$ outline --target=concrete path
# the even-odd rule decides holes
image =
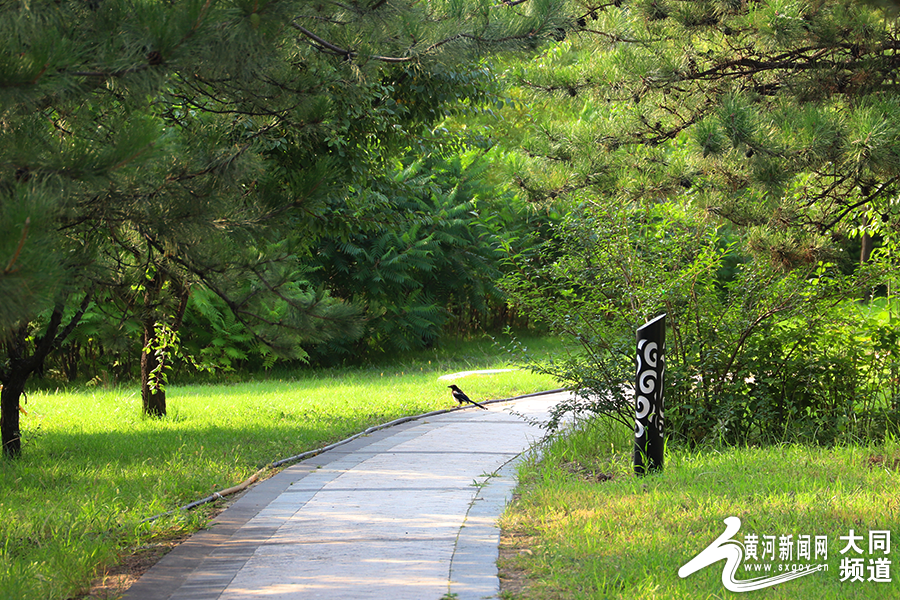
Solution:
[[[126,600],[361,599],[384,600],[439,600],[449,594],[458,600],[493,598],[500,592],[496,564],[500,531],[495,525],[514,489],[514,467],[523,452],[544,433],[519,415],[545,420],[547,410],[567,394],[563,392],[492,404],[487,411],[472,407],[403,424],[360,438],[288,468],[252,488],[216,519],[211,529],[197,533],[166,556],[129,589]]]

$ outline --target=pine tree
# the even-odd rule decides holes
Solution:
[[[541,134],[530,137],[529,158],[542,166],[520,169],[520,184],[535,198],[578,194],[579,190],[593,190],[631,201],[684,196],[710,213],[744,226],[760,228],[756,249],[788,267],[822,258],[835,239],[864,224],[893,223],[900,172],[897,156],[900,139],[895,53],[899,43],[894,16],[868,3],[845,0],[800,3],[731,1],[671,2],[664,0],[587,4],[577,20],[578,32],[543,56],[539,64],[520,71],[519,81],[537,102],[550,95],[558,105],[576,107],[578,122],[558,121],[559,109],[550,109]],[[552,175],[531,176],[548,168]]]
[[[289,276],[303,271],[292,267],[323,233],[348,228],[334,217],[351,187],[377,180],[390,155],[422,142],[422,124],[474,90],[463,74],[475,52],[531,45],[560,26],[559,6],[554,2],[444,4],[413,2],[338,5],[306,2],[249,0],[152,3],[121,0],[0,2],[0,318],[3,452],[19,454],[19,401],[25,382],[76,323],[98,289],[113,290],[143,321],[148,374],[166,367],[153,361],[166,356],[159,333],[178,325],[184,296],[194,286],[204,286],[222,297],[230,311],[261,338],[277,344],[275,332],[292,331],[294,339],[327,339],[331,322],[353,328],[353,311]],[[145,396],[145,411],[164,414],[164,402]],[[391,206],[357,206],[362,216]],[[274,295],[287,303],[277,309],[265,299]]]
[[[829,419],[829,385],[790,392],[798,378],[796,357],[831,369],[838,364],[859,379],[873,374],[858,357],[840,362],[827,342],[846,315],[832,310],[843,299],[859,297],[862,289],[895,278],[890,269],[878,270],[847,264],[842,272],[830,263],[848,259],[849,238],[863,230],[895,245],[900,146],[896,66],[897,33],[895,16],[872,4],[852,1],[786,2],[619,0],[585,5],[567,39],[546,48],[536,60],[510,68],[520,105],[531,117],[521,150],[511,160],[517,184],[534,202],[566,201],[571,212],[546,247],[540,271],[523,269],[511,282],[517,295],[587,347],[587,356],[556,368],[596,398],[626,382],[633,358],[633,328],[663,311],[669,313],[669,416],[686,429],[677,432],[692,442],[719,434],[719,440],[776,439],[769,424],[786,422],[786,410]],[[753,379],[761,374],[775,375],[779,386]],[[810,427],[811,437],[833,435]]]

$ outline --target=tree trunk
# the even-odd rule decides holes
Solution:
[[[873,248],[873,238],[866,232],[862,234],[861,241],[860,265],[863,265],[869,263]]]
[[[166,399],[164,386],[151,386],[151,373],[160,367],[160,358],[152,348],[155,337],[155,319],[145,319],[143,323],[143,347],[140,364],[141,368],[141,382],[143,414],[153,417],[162,417],[166,415]]]
[[[23,326],[11,333],[5,343],[6,367],[0,374],[2,385],[0,389],[0,441],[3,455],[10,458],[17,458],[21,453],[21,445],[19,403],[29,377],[42,368],[43,360],[50,348],[48,341],[54,336],[61,316],[61,310],[57,308],[50,319],[45,336],[32,347],[28,340],[27,327]]]
[[[157,274],[145,294],[145,315],[143,319],[143,342],[141,358],[141,382],[143,414],[153,417],[162,417],[167,414],[165,385],[151,385],[151,374],[156,369],[159,377],[163,377],[165,355],[158,354],[152,348],[158,345],[156,337],[156,328],[157,322],[154,314],[160,293],[163,287],[163,276]],[[173,279],[172,284],[179,299],[179,304],[175,312],[171,328],[177,332],[182,323],[189,296],[189,288],[181,284],[177,279]]]
[[[81,352],[82,348],[79,343],[73,341],[60,356],[63,369],[65,373],[67,381],[73,382],[77,379]]]
[[[21,452],[21,446],[19,416],[20,399],[24,391],[27,378],[31,372],[22,373],[18,372],[5,380],[0,390],[0,437],[2,437],[2,449],[3,455],[12,458],[18,457]]]
[[[873,239],[865,229],[868,226],[869,222],[868,218],[864,215],[862,221],[864,231],[861,237],[861,247],[859,263],[861,267],[870,261],[873,248]],[[863,294],[863,298],[864,302],[869,302],[872,298],[871,289],[867,288]]]
[[[64,308],[62,301],[58,303],[50,315],[44,334],[31,342],[28,338],[26,325],[21,327],[9,335],[4,344],[6,358],[5,365],[0,362],[0,440],[3,455],[13,458],[19,456],[21,452],[19,417],[20,398],[24,393],[26,383],[31,374],[42,372],[45,358],[53,351],[69,336],[80,321],[92,300],[89,292],[67,325],[60,331]]]

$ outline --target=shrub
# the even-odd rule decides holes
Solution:
[[[802,439],[828,443],[847,435],[867,436],[883,433],[897,404],[895,391],[881,391],[896,371],[896,336],[891,324],[856,308],[846,299],[860,296],[864,275],[846,276],[818,254],[787,268],[781,263],[755,257],[747,250],[750,238],[739,238],[688,209],[670,202],[649,206],[589,205],[569,214],[543,249],[542,261],[519,265],[505,281],[506,288],[527,313],[579,341],[581,353],[533,365],[533,369],[554,375],[577,392],[575,400],[559,406],[548,425],[555,428],[564,412],[599,414],[631,427],[634,423],[630,392],[634,375],[635,329],[660,313],[667,313],[665,418],[669,438],[693,445],[712,441],[730,444],[765,443]]]

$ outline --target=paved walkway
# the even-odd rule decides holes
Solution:
[[[496,565],[500,530],[494,525],[513,492],[516,460],[544,431],[512,413],[545,420],[547,410],[567,393],[555,393],[488,405],[487,411],[473,407],[399,425],[360,438],[288,468],[252,488],[216,519],[211,529],[197,533],[166,556],[129,589],[125,600],[359,599],[386,600],[438,600],[450,593],[459,600],[489,599],[500,593]]]

